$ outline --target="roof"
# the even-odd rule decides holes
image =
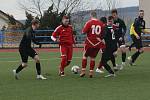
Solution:
[[[1,10],[0,9],[0,14],[2,14],[9,19],[12,18],[12,17]],[[22,25],[24,24],[14,18],[13,19],[14,21]]]

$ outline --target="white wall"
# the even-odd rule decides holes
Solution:
[[[0,31],[5,24],[6,28],[8,25],[6,21],[4,19],[0,18]]]
[[[150,28],[150,0],[138,0],[140,1],[139,4],[140,2],[139,6],[140,4],[139,8],[140,10],[144,10],[145,14],[145,17],[144,18],[146,22],[146,27],[149,28]]]

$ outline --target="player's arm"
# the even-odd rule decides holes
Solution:
[[[89,22],[87,22],[83,28],[82,30],[82,34],[84,34],[88,33],[91,28],[90,27]]]
[[[122,29],[123,27],[122,37],[124,37],[126,33],[127,29],[127,28],[124,21],[122,19]]]
[[[150,34],[150,32],[146,29],[145,28],[145,20],[144,22],[144,26],[142,30],[143,33]]]
[[[108,31],[107,27],[103,27],[103,34],[101,38],[102,42],[105,44],[107,40],[107,37]]]
[[[51,38],[55,43],[57,40],[58,35],[59,36],[60,27],[57,27],[53,33],[52,34]]]
[[[132,24],[130,29],[130,33],[132,36],[132,34],[137,37],[139,37],[134,28],[133,24]]]
[[[133,25],[133,34],[137,37],[135,38],[140,39],[140,36],[136,33],[135,29],[136,30],[140,27],[139,24],[139,20],[136,18]]]
[[[33,33],[34,32],[29,29],[27,29],[25,33],[25,35],[29,41],[30,39],[34,44],[38,45],[40,44],[36,41],[35,34]]]
[[[37,40],[34,33],[32,33],[31,38],[33,43],[37,45],[41,45],[40,44]]]

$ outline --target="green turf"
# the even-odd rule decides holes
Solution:
[[[42,71],[45,76],[48,77],[48,80],[36,80],[35,77],[36,75],[35,66],[34,62],[30,61],[29,62],[29,66],[20,73],[20,80],[15,80],[12,73],[12,70],[17,67],[20,61],[19,60],[20,58],[18,53],[0,53],[0,100],[149,100],[150,96],[150,65],[149,61],[150,53],[146,52],[139,58],[137,62],[137,66],[135,67],[126,66],[124,70],[117,73],[117,77],[113,78],[104,78],[104,77],[107,73],[99,75],[100,74],[95,74],[95,78],[91,79],[87,76],[84,78],[80,78],[79,75],[75,75],[71,73],[70,69],[72,68],[70,67],[67,68],[66,71],[67,76],[62,78],[59,77],[57,72],[59,63],[59,53],[47,53],[41,52],[40,55],[42,66]],[[75,53],[74,56],[73,61],[70,66],[77,65],[81,65],[81,58],[82,54],[80,53]],[[98,63],[99,56],[96,61]],[[118,64],[121,60],[117,60]],[[119,57],[116,59],[120,59],[120,55]]]

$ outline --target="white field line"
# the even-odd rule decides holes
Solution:
[[[21,60],[14,60],[16,61],[12,60],[9,60],[5,61],[0,61],[0,63],[7,63],[7,62],[11,63],[15,62],[19,62]],[[51,61],[60,59],[62,58],[52,58],[48,59],[40,59],[40,61]],[[76,59],[81,58],[83,57],[73,57],[73,59]],[[35,60],[33,60],[28,60],[28,62],[31,62]]]

